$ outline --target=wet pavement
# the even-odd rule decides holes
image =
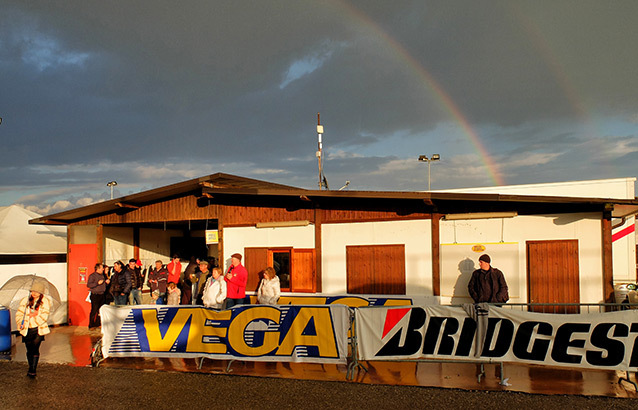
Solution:
[[[101,362],[97,372],[124,371],[141,370],[133,373],[158,375],[159,373],[208,376],[219,376],[242,379],[234,376],[259,376],[248,379],[312,381],[331,382],[335,386],[414,386],[499,392],[505,394],[517,392],[553,395],[593,396],[623,398],[618,402],[638,404],[638,396],[633,385],[619,380],[626,372],[591,370],[575,370],[526,365],[504,364],[504,378],[508,385],[501,385],[500,367],[496,364],[484,365],[485,375],[479,379],[480,365],[464,363],[416,362],[362,362],[369,371],[355,370],[353,383],[346,380],[347,366],[330,364],[262,362],[216,360],[205,359],[200,370],[198,359],[141,358],[109,358]],[[101,333],[84,327],[66,326],[52,327],[52,333],[47,336],[41,347],[42,372],[50,372],[50,365],[56,364],[56,373],[64,368],[90,368],[92,347],[101,339]],[[24,372],[26,368],[25,348],[19,335],[10,356],[0,361],[0,370],[16,367]],[[630,374],[630,381],[636,381],[635,374]]]

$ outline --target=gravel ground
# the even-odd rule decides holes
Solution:
[[[401,409],[428,408],[457,409],[487,408],[494,409],[605,409],[634,409],[638,407],[638,399],[628,399],[578,396],[538,395],[510,392],[476,391],[405,386],[368,385],[349,382],[328,382],[192,373],[72,367],[63,365],[45,364],[39,366],[37,380],[26,378],[26,363],[0,362],[1,387],[0,392],[0,409],[46,408],[61,409],[89,408],[93,409],[170,408],[198,409],[202,408],[229,409],[235,408],[248,409]]]

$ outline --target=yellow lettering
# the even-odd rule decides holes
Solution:
[[[333,304],[342,304],[352,308],[366,306],[370,305],[369,304],[369,303],[366,299],[358,297],[344,297],[342,298],[337,299],[334,301],[330,303]]]
[[[199,309],[178,309],[178,310],[163,338],[160,332],[156,309],[143,309],[142,314],[150,351],[168,352],[174,344],[186,324],[188,320]],[[192,332],[190,332],[189,337]],[[191,326],[193,321],[192,319]]]
[[[329,308],[325,307],[302,307],[295,318],[276,355],[283,355],[290,356],[296,346],[317,346],[320,357],[338,357],[332,322]],[[311,319],[314,319],[314,324],[317,335],[303,335],[302,333],[307,326]]]
[[[325,297],[305,297],[285,296],[281,296],[277,303],[280,305],[325,305],[327,298]]]
[[[244,332],[247,326],[252,322],[259,319],[267,319],[279,324],[280,311],[275,308],[265,306],[261,306],[244,310],[233,319],[228,329],[229,343],[232,348],[240,354],[247,356],[261,356],[270,353],[278,347],[279,332],[273,331],[268,331],[264,332],[264,338],[262,346],[249,346],[244,339]]]
[[[198,309],[202,317],[196,324],[194,318],[191,324],[191,334],[196,336],[188,339],[187,351],[192,352],[217,353],[222,354],[227,353],[227,347],[225,343],[204,342],[205,339],[213,336],[220,337],[226,337],[228,329],[225,327],[217,327],[210,324],[206,325],[207,320],[212,321],[230,320],[232,312],[228,310],[218,312],[206,309]]]

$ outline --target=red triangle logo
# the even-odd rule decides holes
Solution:
[[[384,338],[395,326],[412,308],[403,308],[401,309],[389,309],[387,312],[385,321],[384,326],[382,338]]]

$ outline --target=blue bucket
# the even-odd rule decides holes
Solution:
[[[4,307],[0,307],[0,352],[10,351],[12,343],[11,336],[11,319],[10,310]]]

